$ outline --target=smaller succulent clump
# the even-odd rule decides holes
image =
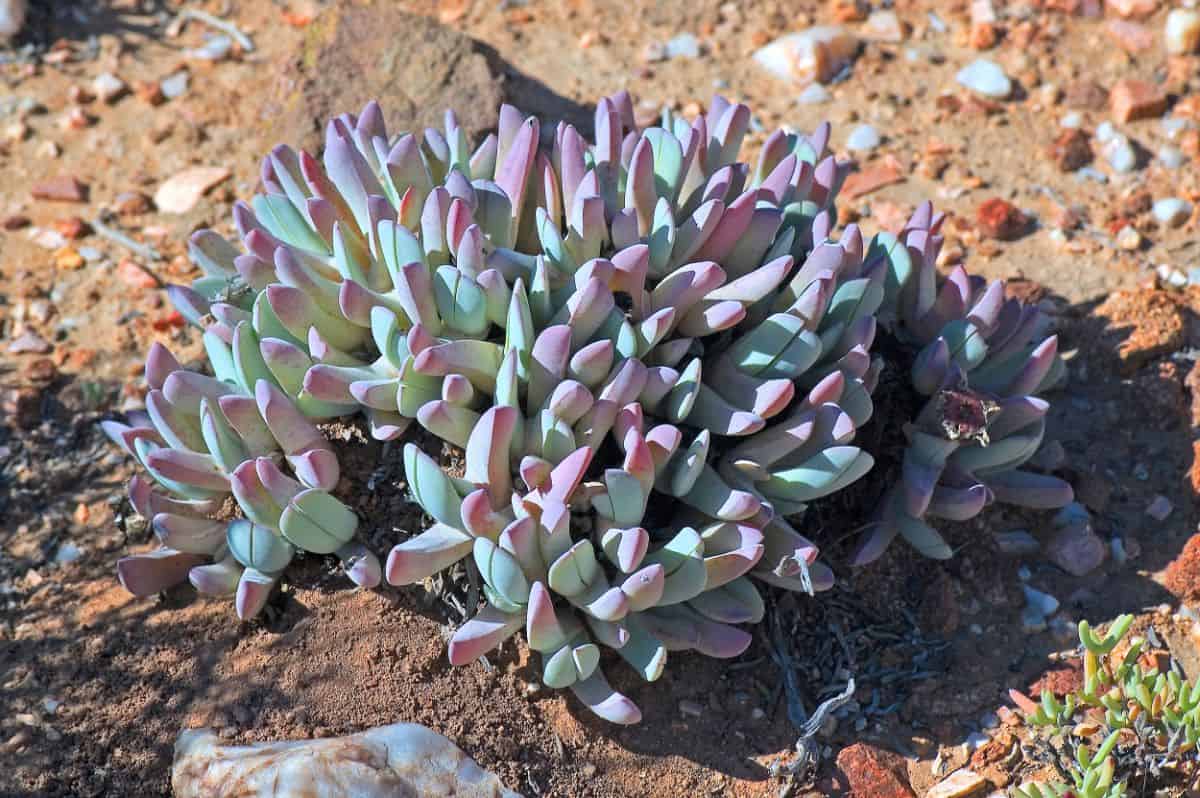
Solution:
[[[1126,784],[1135,780],[1165,781],[1174,775],[1194,773],[1200,736],[1200,682],[1187,681],[1174,661],[1164,668],[1157,657],[1147,654],[1145,638],[1135,636],[1122,645],[1133,622],[1132,614],[1117,617],[1104,637],[1098,637],[1085,620],[1079,624],[1084,670],[1082,686],[1059,701],[1049,690],[1044,690],[1038,703],[1015,690],[1009,693],[1030,725],[1045,733],[1041,737],[1055,752],[1055,766],[1069,782],[1025,785],[1014,791],[1015,798],[1037,798],[1072,795],[1081,798],[1119,798],[1126,794]],[[1103,741],[1092,751],[1095,740]]]
[[[188,370],[164,347],[155,343],[148,353],[144,375],[149,388],[145,411],[130,412],[127,425],[113,420],[101,423],[107,435],[143,466],[150,479],[134,476],[127,491],[134,509],[149,521],[161,547],[148,553],[127,556],[117,563],[121,583],[134,595],[149,596],[186,580],[203,594],[234,597],[237,614],[243,621],[260,613],[279,577],[298,551],[339,555],[351,579],[361,586],[375,587],[382,579],[378,559],[353,539],[358,523],[355,514],[331,494],[341,473],[333,448],[301,408],[308,406],[297,396],[295,367],[307,359],[285,340],[258,337],[244,321],[233,334],[238,347],[226,358],[211,357],[215,377]],[[234,518],[222,509],[231,496],[242,516]]]
[[[898,479],[886,492],[853,560],[859,566],[877,559],[897,536],[903,538],[925,556],[949,560],[954,550],[930,520],[964,522],[978,515],[994,501],[1037,509],[1058,509],[1073,500],[1072,486],[1059,478],[1024,467],[1037,454],[1045,434],[1048,402],[1039,397],[1065,380],[1066,369],[1057,352],[1057,336],[1050,334],[1051,321],[1039,308],[1008,296],[1003,280],[989,282],[958,267],[942,279],[935,266],[944,239],[939,231],[944,217],[925,202],[896,237],[881,233],[873,242],[873,249],[887,257],[897,290],[889,291],[878,312],[880,327],[891,336],[894,346],[911,357],[910,386],[925,404],[903,428],[907,442]]]

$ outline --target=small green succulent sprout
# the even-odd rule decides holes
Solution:
[[[1131,627],[1134,617],[1130,614],[1124,614],[1114,620],[1105,636],[1101,639],[1097,639],[1087,620],[1081,620],[1078,625],[1078,631],[1081,643],[1086,650],[1098,655],[1106,655],[1112,652]]]
[[[1044,730],[1051,740],[1056,736],[1075,741],[1074,759],[1069,769],[1073,785],[1059,784],[1026,787],[1014,794],[1028,798],[1041,795],[1124,796],[1125,784],[1162,771],[1163,764],[1171,762],[1194,769],[1200,737],[1200,682],[1187,682],[1174,662],[1166,671],[1145,662],[1145,638],[1127,636],[1135,617],[1124,614],[1113,621],[1104,637],[1098,637],[1085,620],[1078,625],[1084,665],[1083,685],[1060,701],[1047,690],[1036,703],[1015,690],[1009,693],[1029,724]],[[1102,729],[1107,736],[1093,755],[1081,738]]]
[[[1095,752],[1091,753],[1086,745],[1081,743],[1076,747],[1074,760],[1071,765],[1072,784],[1032,784],[1014,788],[1013,798],[1122,798],[1127,794],[1125,781],[1114,783],[1115,763],[1112,753],[1118,739],[1119,731],[1112,731]]]
[[[1033,702],[1023,695],[1016,691],[1010,691],[1010,695],[1020,708],[1025,711],[1025,721],[1031,725],[1035,726],[1060,728],[1071,721],[1078,707],[1074,695],[1068,695],[1065,701],[1060,702],[1051,690],[1043,690],[1039,702]]]

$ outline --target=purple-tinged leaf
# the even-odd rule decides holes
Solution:
[[[158,593],[186,580],[190,569],[203,563],[207,557],[203,555],[186,553],[164,548],[147,553],[128,556],[120,559],[117,564],[118,578],[124,588],[135,596],[144,597]]]
[[[235,595],[243,568],[233,557],[228,556],[218,562],[204,565],[198,565],[190,569],[188,573],[188,579],[198,592],[207,595],[217,597],[227,597]]]
[[[235,598],[235,609],[239,619],[244,621],[249,620],[257,616],[265,606],[277,579],[252,568],[247,568],[242,572],[237,588]]]
[[[424,532],[393,547],[386,564],[385,574],[389,584],[398,585],[414,584],[448,567],[471,553],[473,545],[473,538],[454,528],[440,523],[436,523]]]
[[[587,678],[573,683],[570,689],[594,714],[613,723],[628,725],[639,723],[642,717],[640,710],[631,700],[611,687],[598,668]]]
[[[451,664],[458,666],[467,664],[482,656],[508,638],[524,625],[524,615],[520,613],[504,613],[488,605],[456,631],[449,645],[448,657]]]

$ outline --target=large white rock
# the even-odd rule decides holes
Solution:
[[[0,0],[0,41],[13,37],[21,30],[25,20],[27,5],[26,0]]]
[[[484,770],[448,739],[419,724],[400,723],[344,737],[235,746],[222,745],[216,734],[208,730],[184,730],[176,743],[171,785],[176,798],[393,798],[407,796],[426,798],[522,798],[516,793],[506,790],[495,775]]]
[[[819,26],[783,36],[769,43],[755,52],[752,58],[776,77],[803,85],[828,82],[853,61],[859,49],[859,41],[856,36],[845,29],[837,26]]]

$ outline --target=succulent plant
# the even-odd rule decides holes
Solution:
[[[1082,742],[1075,748],[1075,756],[1070,765],[1072,783],[1028,784],[1013,789],[1013,798],[1123,798],[1127,793],[1124,780],[1113,784],[1115,762],[1112,752],[1118,739],[1118,733],[1112,731],[1093,754]]]
[[[372,587],[381,580],[378,560],[352,539],[358,521],[352,512],[329,493],[337,484],[340,467],[329,443],[281,389],[260,355],[257,372],[245,356],[229,364],[227,373],[214,358],[215,378],[184,369],[166,348],[155,343],[148,352],[145,375],[149,389],[145,412],[131,414],[131,424],[101,422],[106,434],[144,467],[151,481],[135,476],[128,487],[132,506],[149,521],[162,547],[152,552],[124,557],[117,565],[122,584],[135,595],[150,595],[188,578],[199,591],[214,595],[233,595],[239,618],[256,616],[297,549],[323,554],[338,553],[354,582]],[[275,354],[291,345],[265,338],[254,348],[274,363]],[[235,499],[242,517],[222,521],[213,519],[229,496]],[[236,336],[254,335],[247,322],[240,322]]]
[[[206,276],[170,295],[183,314],[201,329],[213,377],[180,371],[155,349],[146,379],[156,391],[170,372],[203,400],[147,400],[172,411],[110,432],[187,505],[173,510],[199,524],[231,490],[241,510],[225,542],[196,553],[219,559],[202,567],[171,552],[129,559],[143,570],[228,586],[237,567],[270,576],[288,562],[277,546],[343,554],[360,584],[378,580],[378,562],[353,541],[353,514],[329,495],[337,465],[313,422],[363,411],[375,439],[394,440],[413,422],[465,452],[466,473],[454,478],[413,443],[403,449],[409,487],[434,523],[391,551],[385,573],[392,584],[410,584],[465,558],[482,573],[488,605],[455,634],[450,660],[469,662],[524,626],[549,686],[571,687],[598,715],[632,723],[639,713],[600,673],[598,643],[614,649],[647,679],[658,678],[668,650],[691,648],[721,657],[740,654],[763,610],[756,582],[812,593],[833,583],[813,544],[795,528],[809,503],[847,487],[871,470],[874,458],[854,443],[869,418],[883,362],[870,349],[880,331],[911,345],[917,389],[935,398],[912,428],[912,460],[866,549],[878,550],[898,532],[935,556],[922,516],[967,517],[989,499],[1058,490],[1035,475],[1011,470],[1036,450],[1044,404],[1023,395],[1047,383],[1054,352],[1026,346],[1042,332],[1020,305],[956,271],[933,301],[938,220],[923,206],[899,240],[883,233],[868,244],[855,224],[832,237],[844,167],[827,154],[828,124],[806,136],[780,130],[765,139],[754,166],[736,160],[751,122],[749,108],[716,97],[708,111],[690,122],[665,111],[659,125],[639,129],[626,93],[599,102],[591,144],[570,124],[543,131],[537,119],[502,106],[497,132],[472,150],[451,112],[443,129],[390,137],[377,104],[329,122],[322,160],[281,145],[262,162],[263,193],[233,209],[240,247],[210,230],[193,235],[189,251]],[[965,388],[966,374],[1003,409],[981,432],[950,438],[936,470],[923,436],[944,393]],[[138,437],[170,448],[169,460],[212,460],[199,485],[161,472],[162,455],[138,451]],[[296,533],[284,522],[302,517],[331,534]],[[289,431],[276,433],[271,412],[287,414]],[[135,504],[155,514],[139,480]]]
[[[1037,307],[1006,296],[1004,281],[987,282],[957,266],[940,282],[934,265],[943,242],[939,230],[944,217],[924,203],[897,237],[880,233],[872,245],[889,259],[898,290],[888,294],[879,314],[881,324],[899,345],[912,350],[911,388],[927,400],[904,430],[908,441],[897,482],[886,493],[853,561],[861,565],[878,558],[896,536],[902,537],[924,555],[939,559],[952,557],[952,549],[939,532],[925,521],[930,518],[966,522],[994,500],[1039,509],[1063,507],[1073,499],[1072,486],[1060,479],[1020,468],[1037,453],[1044,435],[1048,402],[1035,395],[1049,390],[1065,377],[1065,368],[1057,353],[1057,337],[1045,335],[1049,322]]]
[[[1016,690],[1009,693],[1030,726],[1076,742],[1075,755],[1068,768],[1074,785],[1054,784],[1041,788],[1058,791],[1038,793],[1036,787],[1026,787],[1016,794],[1025,798],[1063,795],[1073,788],[1082,796],[1117,798],[1124,794],[1124,783],[1160,773],[1168,763],[1194,771],[1200,739],[1200,682],[1185,680],[1175,662],[1162,669],[1157,659],[1144,657],[1146,638],[1134,637],[1122,646],[1134,619],[1130,614],[1117,617],[1103,638],[1097,636],[1086,620],[1079,623],[1079,635],[1083,654],[1084,676],[1082,686],[1059,702],[1047,689],[1037,703]],[[1106,735],[1095,754],[1090,754],[1083,739]]]

